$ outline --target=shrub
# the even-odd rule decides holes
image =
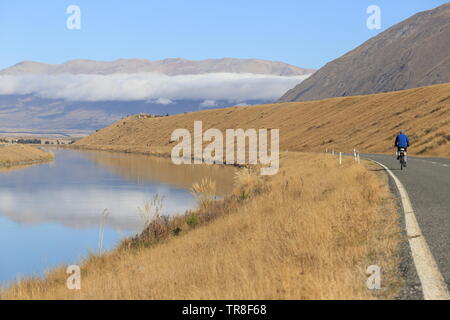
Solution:
[[[199,218],[197,214],[196,213],[192,213],[187,217],[186,222],[187,223],[189,227],[194,228],[199,224]]]

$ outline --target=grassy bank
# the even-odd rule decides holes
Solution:
[[[35,147],[27,145],[7,145],[9,146],[0,147],[0,167],[4,167],[21,166],[34,163],[49,161],[54,159],[54,155],[50,153],[41,150]]]
[[[360,165],[347,158],[340,167],[336,158],[329,155],[304,154],[289,152],[282,155],[280,172],[275,176],[263,177],[246,168],[237,173],[234,194],[214,203],[199,195],[200,209],[171,220],[156,216],[141,235],[123,242],[115,251],[99,256],[91,256],[80,264],[82,271],[82,289],[73,291],[66,288],[67,275],[64,266],[51,272],[45,278],[24,280],[1,292],[0,299],[250,299],[353,299],[394,298],[400,283],[397,273],[398,264],[399,228],[396,210],[385,180],[385,176],[370,170],[372,165],[364,162]],[[375,291],[367,290],[365,269],[372,264],[382,267],[382,290]],[[206,182],[195,185],[195,190],[213,192],[214,186]],[[155,207],[149,204],[147,213],[155,216]]]

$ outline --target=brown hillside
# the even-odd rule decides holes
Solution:
[[[444,84],[401,91],[362,96],[344,97],[315,101],[285,103],[257,106],[239,107],[204,111],[159,118],[141,118],[134,116],[123,119],[104,129],[79,141],[77,145],[87,147],[111,145],[117,148],[124,146],[128,151],[141,150],[151,147],[165,147],[170,151],[170,135],[175,128],[188,128],[192,133],[194,120],[203,120],[203,130],[213,127],[222,130],[229,128],[280,128],[280,150],[313,151],[323,151],[327,148],[347,152],[356,147],[363,153],[392,153],[395,135],[403,128],[410,137],[412,145],[411,154],[450,157],[450,83]]]
[[[446,3],[432,10],[421,12],[377,35],[358,47],[339,58],[329,63],[306,80],[287,92],[280,100],[281,102],[315,100],[343,96],[350,96],[395,91],[450,82],[450,3]]]

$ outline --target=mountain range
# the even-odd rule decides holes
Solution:
[[[60,64],[49,64],[31,61],[25,61],[0,71],[0,133],[51,134],[77,135],[90,133],[130,114],[145,113],[160,115],[172,114],[237,105],[260,104],[273,102],[286,90],[309,76],[314,70],[301,68],[284,63],[255,59],[239,59],[227,58],[196,61],[177,58],[157,61],[142,59],[122,59],[108,62],[88,60],[73,60]]]
[[[286,93],[280,98],[278,102],[315,100],[333,97],[361,95],[400,90],[430,85],[450,82],[450,2],[432,10],[421,12],[379,34],[336,60],[330,62],[316,72],[310,77]]]
[[[121,59],[113,61],[99,61],[78,59],[68,61],[62,64],[49,64],[31,61],[23,61],[13,66],[0,71],[0,75],[9,75],[32,74],[46,75],[67,74],[89,74],[106,75],[122,73],[126,74],[149,73],[160,73],[173,76],[176,75],[218,73],[242,73],[285,76],[292,76],[307,75],[312,73],[316,70],[301,68],[281,62],[253,59],[240,59],[232,58],[197,60],[190,60],[179,58],[173,58],[155,61],[144,59]]]

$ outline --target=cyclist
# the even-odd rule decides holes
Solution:
[[[399,134],[397,136],[395,140],[395,146],[397,149],[397,160],[399,160],[400,150],[400,148],[406,149],[405,150],[406,153],[407,149],[410,145],[409,139],[407,135],[405,134],[403,130],[401,130]]]

